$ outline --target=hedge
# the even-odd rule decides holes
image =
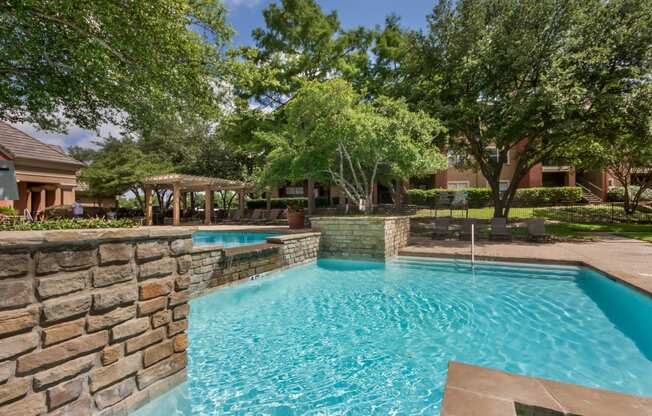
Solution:
[[[613,187],[609,189],[607,196],[609,202],[624,202],[624,187]],[[652,201],[652,189],[646,189],[643,193],[640,199],[642,201]],[[631,199],[640,188],[637,186],[630,186],[629,189],[630,197]]]
[[[303,197],[295,197],[291,198],[271,198],[271,209],[283,209],[287,208],[288,203],[292,202],[293,203],[303,207],[307,207],[307,198]],[[246,201],[246,205],[248,209],[267,209],[267,199],[251,199]],[[315,204],[317,208],[327,207],[331,205],[328,197],[315,197]],[[333,202],[337,203],[337,197]]]
[[[530,207],[543,206],[558,203],[576,203],[581,199],[582,195],[581,189],[576,187],[555,187],[553,188],[522,188],[517,190],[513,203],[513,207]],[[456,190],[436,189],[424,190],[414,189],[407,191],[411,204],[431,206],[435,204],[441,192],[467,192],[469,208],[482,208],[492,205],[491,189],[487,188],[470,188],[462,190]]]
[[[120,228],[129,228],[137,226],[138,223],[130,219],[124,219],[112,220],[100,218],[94,218],[90,219],[58,219],[41,221],[12,223],[8,222],[0,222],[0,231],[17,231],[40,230],[53,230],[76,229]]]

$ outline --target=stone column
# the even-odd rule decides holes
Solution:
[[[145,186],[144,189],[145,220],[145,225],[149,226],[153,225],[153,221],[152,198],[152,190],[150,186]],[[163,210],[163,207],[160,208]]]
[[[173,225],[179,225],[180,223],[180,196],[181,192],[180,188],[178,184],[173,184]]]
[[[205,197],[204,195],[205,203],[205,221],[204,221],[206,225],[210,225],[212,223],[213,205],[213,192],[210,188],[205,191]]]

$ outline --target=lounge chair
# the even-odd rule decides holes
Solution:
[[[278,219],[279,215],[280,215],[282,210],[280,209],[270,209],[272,210],[262,212],[262,215],[259,219],[253,217],[256,213],[255,211],[253,216],[252,217],[252,222],[259,223],[268,223],[273,222]]]
[[[446,239],[449,235],[450,231],[451,217],[437,217],[435,224],[435,229],[433,233],[433,239]]]
[[[465,217],[468,218],[468,192],[464,191],[455,192],[451,203],[450,202],[451,210],[456,209],[465,210]]]
[[[255,209],[252,214],[250,218],[248,220],[252,222],[257,222],[264,221],[265,219],[263,215],[264,214],[264,210],[259,209]]]
[[[441,192],[438,196],[437,200],[435,204],[435,216],[437,216],[437,211],[440,209],[446,209],[450,210],[451,208],[451,200],[449,195],[448,192]]]
[[[461,240],[471,240],[472,227],[473,228],[476,240],[479,233],[478,224],[476,219],[466,219],[463,223],[460,232],[460,236],[459,234]]]
[[[507,226],[507,218],[492,218],[491,225],[490,240],[512,241],[512,236]]]
[[[547,241],[550,239],[550,235],[546,233],[545,228],[545,219],[541,218],[533,218],[528,221],[528,239],[530,240],[542,242],[543,241]]]

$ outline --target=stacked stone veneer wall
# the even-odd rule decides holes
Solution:
[[[201,295],[212,289],[220,286],[256,276],[285,267],[316,261],[318,249],[320,233],[305,233],[268,238],[268,243],[227,249],[216,246],[198,247],[193,248],[192,257],[191,292],[193,297]]]
[[[144,403],[185,379],[189,293],[192,243],[189,232],[157,232],[137,230],[115,231],[27,233],[12,235],[5,233],[0,241],[0,415],[64,415],[121,414]]]
[[[310,219],[313,229],[321,233],[320,248],[320,256],[329,257],[387,259],[397,255],[400,248],[407,245],[410,231],[409,217],[318,217]]]

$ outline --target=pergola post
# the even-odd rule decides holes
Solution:
[[[213,206],[213,191],[210,189],[206,189],[204,197],[205,201],[205,218],[204,223],[209,226],[212,222]]]
[[[180,200],[181,192],[180,187],[177,183],[173,183],[173,225],[180,225]]]
[[[152,197],[152,188],[146,185],[144,188],[145,214],[145,225],[149,226],[153,225],[153,220]]]
[[[245,202],[245,195],[244,190],[240,190],[239,192],[238,190],[238,197],[239,215],[241,219],[244,216]]]
[[[271,209],[271,195],[270,188],[266,188],[265,195],[266,193],[266,205],[267,211],[270,211]]]
[[[315,207],[314,183],[314,180],[310,179],[308,179],[308,214],[313,214]]]

